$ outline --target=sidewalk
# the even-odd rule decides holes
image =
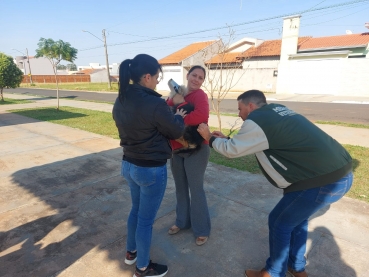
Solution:
[[[345,127],[333,125],[319,124],[315,124],[320,128],[341,143],[361,146],[365,147],[369,147],[369,129],[364,129],[349,127]],[[56,106],[57,99],[41,98],[34,96],[10,94],[4,94],[4,97],[19,99],[28,99],[36,102],[33,103],[21,104],[14,105],[0,106],[0,112],[9,109],[19,109],[37,107],[45,107]],[[112,104],[99,103],[73,100],[59,99],[60,106],[68,106],[78,108],[83,108],[100,111],[111,112],[112,108]],[[236,117],[228,116],[221,116],[222,123],[222,127],[229,129],[236,124],[236,126],[241,126],[242,121]],[[218,120],[216,115],[210,115],[209,120],[209,126],[218,127]],[[332,95],[330,100],[334,101]],[[283,95],[278,97],[284,98]],[[298,95],[294,97],[300,97]]]
[[[313,102],[336,103],[344,103],[361,104],[365,104],[369,105],[369,96],[354,96],[348,95],[344,96],[326,95],[312,94],[308,95],[304,94],[287,94],[265,93],[268,102],[272,102],[277,100],[280,101],[286,101],[309,102]],[[225,99],[237,99],[238,96],[244,92],[242,91],[238,92],[230,92],[226,95]],[[166,96],[170,93],[167,91],[160,91],[158,92]]]
[[[38,100],[34,103],[0,106],[0,266],[0,277],[46,276],[75,277],[90,276],[129,277],[133,275],[134,266],[124,265],[126,230],[126,221],[130,207],[130,197],[126,182],[120,175],[120,164],[122,151],[117,140],[60,125],[35,120],[6,112],[10,109],[33,107],[55,106],[56,100]],[[212,222],[212,232],[208,242],[199,248],[196,244],[191,230],[184,230],[173,236],[167,235],[167,230],[175,221],[175,192],[174,183],[168,167],[168,186],[154,226],[151,255],[155,262],[169,264],[168,277],[241,276],[246,268],[262,268],[268,253],[268,231],[267,226],[268,214],[283,193],[269,184],[263,176],[241,171],[209,163],[205,177],[205,185]],[[345,197],[317,214],[310,221],[307,255],[308,259],[307,271],[310,277],[369,277],[369,265],[367,261],[369,254],[369,204]],[[61,99],[60,104],[111,112],[111,105]]]

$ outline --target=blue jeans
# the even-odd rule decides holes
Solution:
[[[267,259],[265,268],[272,277],[284,277],[288,267],[300,272],[305,270],[306,258],[305,259],[306,244],[308,233],[308,221],[309,217],[322,208],[337,201],[344,196],[351,187],[353,180],[353,174],[349,172],[346,176],[335,182],[324,186],[306,190],[287,193],[283,197],[270,213],[268,222],[269,228],[269,245],[270,257]]]
[[[150,250],[153,224],[158,210],[163,198],[167,183],[167,167],[166,165],[159,167],[143,167],[137,166],[126,161],[122,161],[121,175],[125,177],[129,185],[131,194],[132,206],[127,223],[127,251],[133,251],[137,250],[137,261],[136,266],[139,268],[143,268],[148,266],[150,259]]]

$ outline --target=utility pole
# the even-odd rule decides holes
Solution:
[[[11,49],[14,50],[15,50],[22,54],[22,55],[27,57],[28,68],[29,68],[30,83],[33,84],[32,77],[31,69],[29,61],[28,49],[26,47],[26,55],[22,52],[14,48]],[[25,69],[25,76],[26,74],[26,69],[23,61],[24,71]]]
[[[102,33],[103,40],[102,40],[90,32],[85,30],[82,30],[82,32],[86,32],[90,33],[90,34],[104,43],[105,52],[106,64],[107,70],[108,84],[108,88],[111,89],[110,72],[109,67],[108,56],[106,40],[105,29],[104,30],[103,28]]]
[[[103,29],[102,32],[103,37],[104,41],[105,52],[106,64],[107,70],[108,84],[108,88],[111,89],[110,71],[109,67],[108,56],[106,40],[105,29]]]
[[[30,83],[33,84],[32,76],[30,64],[29,59],[28,50],[26,47],[27,61],[29,69]]]

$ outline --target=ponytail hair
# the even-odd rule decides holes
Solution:
[[[119,69],[119,95],[121,95],[127,88],[129,84],[131,78],[130,69],[131,59],[126,59],[120,64]]]
[[[145,54],[139,54],[133,59],[127,59],[122,62],[119,68],[119,99],[123,96],[128,87],[131,80],[134,84],[138,84],[140,81],[142,76],[146,74],[151,74],[149,75],[154,76],[158,71],[162,72],[161,66],[156,59],[149,55]]]

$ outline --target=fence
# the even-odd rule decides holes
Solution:
[[[57,75],[58,82],[61,83],[86,82],[90,82],[90,75]],[[55,76],[53,75],[32,75],[32,81],[35,83],[56,83],[55,80]],[[22,83],[30,83],[30,78],[28,75],[24,75],[23,78]]]

